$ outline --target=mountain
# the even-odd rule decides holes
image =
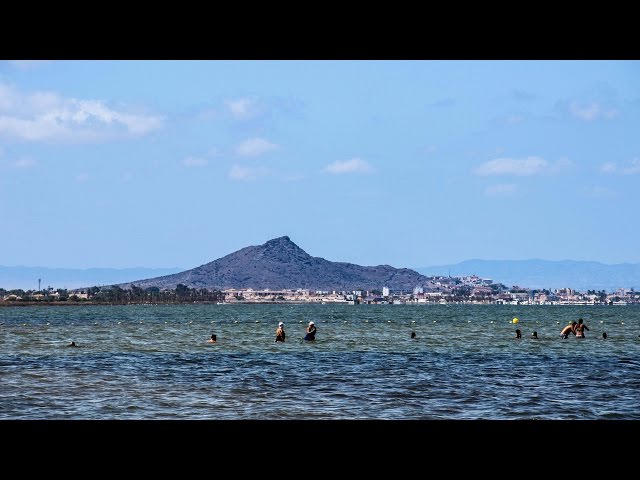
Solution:
[[[548,288],[552,289],[568,287],[582,291],[592,289],[610,291],[621,287],[639,289],[640,285],[640,264],[627,263],[611,265],[590,261],[574,261],[570,260],[550,261],[536,259],[528,260],[474,260],[465,261],[452,265],[447,265],[417,268],[418,272],[428,276],[439,275],[461,276],[474,274],[484,278],[490,278],[509,287],[515,285],[531,288]]]
[[[38,279],[41,279],[41,288],[51,287],[72,289],[93,286],[110,285],[129,281],[133,278],[146,278],[154,276],[171,274],[184,270],[179,268],[126,268],[122,269],[106,268],[73,269],[69,268],[56,268],[16,266],[12,267],[0,266],[0,287],[9,290],[13,289],[34,290],[38,289]]]
[[[385,286],[395,290],[409,290],[418,285],[429,283],[425,276],[406,268],[398,269],[388,265],[370,266],[361,266],[349,263],[333,262],[309,255],[286,236],[269,240],[260,246],[249,246],[199,267],[176,274],[132,282],[119,285],[126,289],[133,284],[139,287],[175,288],[177,284],[183,284],[191,288],[226,289],[234,288],[239,289],[253,288],[259,290],[266,289],[275,290],[300,288],[314,290],[351,290],[359,288],[367,290],[380,289]]]

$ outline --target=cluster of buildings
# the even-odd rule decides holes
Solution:
[[[260,290],[250,289],[227,289],[216,293],[216,303],[316,303],[369,304],[497,304],[522,305],[617,305],[640,304],[640,293],[632,289],[620,288],[613,292],[598,291],[590,290],[582,292],[567,288],[551,290],[547,289],[532,289],[515,286],[508,288],[502,284],[473,275],[460,277],[443,276],[439,277],[430,277],[426,284],[403,290],[394,290],[384,286],[374,290],[327,291],[303,289]],[[0,288],[0,301],[104,301],[108,299],[93,296],[101,289],[94,287],[90,289],[69,291],[48,289],[43,292],[6,291]],[[156,292],[149,298],[128,296],[119,300],[128,303],[143,303],[167,300],[157,297],[161,293],[170,298],[171,303],[175,302],[176,291]],[[195,302],[209,300],[202,295],[204,290],[189,289],[183,286],[188,295],[177,299],[177,301]],[[116,289],[121,293],[127,290]]]
[[[598,304],[615,305],[640,304],[640,293],[630,289],[621,288],[613,292],[595,291],[580,292],[569,288],[551,290],[545,289],[531,289],[515,286],[508,288],[501,284],[496,284],[490,279],[483,279],[474,275],[462,277],[432,277],[427,285],[419,286],[405,290],[393,290],[383,286],[380,290],[327,291],[299,289],[278,290],[230,289],[223,291],[225,303],[335,303],[358,304],[499,304],[522,305],[594,305]]]

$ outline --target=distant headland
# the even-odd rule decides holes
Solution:
[[[334,262],[307,254],[286,235],[257,246],[249,246],[196,268],[172,274],[104,286],[88,286],[78,289],[69,289],[7,290],[0,288],[0,301],[5,304],[40,302],[44,303],[71,302],[110,303],[217,303],[242,302],[247,303],[300,302],[325,303],[333,302],[346,303],[557,303],[602,304],[637,303],[640,298],[633,288],[620,288],[615,291],[589,289],[584,292],[575,290],[569,286],[557,289],[543,288],[534,289],[515,285],[507,286],[490,278],[472,274],[454,276],[441,274],[428,276],[408,268],[396,268],[389,265],[364,266],[343,262]]]

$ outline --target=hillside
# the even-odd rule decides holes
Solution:
[[[429,283],[425,276],[406,268],[397,269],[388,265],[370,266],[362,266],[349,263],[333,262],[309,255],[286,236],[282,236],[258,246],[249,246],[199,267],[176,274],[130,282],[119,286],[126,288],[132,284],[144,288],[156,286],[162,288],[175,288],[177,284],[183,284],[191,288],[226,289],[294,289],[327,290],[380,289],[384,286],[394,289],[410,290],[417,285]]]

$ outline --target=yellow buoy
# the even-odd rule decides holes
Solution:
[[[519,321],[520,320],[516,317],[515,316],[512,320],[513,325],[514,324],[517,324]]]

